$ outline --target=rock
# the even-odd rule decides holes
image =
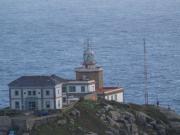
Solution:
[[[96,112],[99,114],[103,114],[107,111],[103,108],[99,110]]]
[[[123,115],[124,119],[130,123],[136,122],[134,121],[136,120],[134,115],[128,112],[124,112]]]
[[[153,129],[153,125],[151,124],[146,124],[146,128],[149,129]]]
[[[80,127],[76,128],[80,131],[84,131],[82,127]]]
[[[24,133],[21,135],[31,135],[28,133]]]
[[[105,135],[113,135],[115,134],[111,131],[105,131]]]
[[[132,124],[131,129],[131,131],[132,135],[139,135],[138,130],[138,128],[136,124]]]
[[[158,134],[161,135],[166,135],[166,130],[164,129],[160,129],[159,131],[158,129]]]
[[[80,111],[76,109],[72,110],[70,114],[73,115],[71,116],[78,118],[76,117],[80,117]]]
[[[100,118],[103,122],[104,120],[105,122],[106,118],[105,114],[102,114]]]
[[[129,135],[125,129],[119,129],[119,135]]]
[[[91,132],[86,133],[88,134],[84,134],[87,135],[99,135],[97,133]]]
[[[109,131],[113,133],[113,135],[119,135],[119,131],[118,128],[111,128],[113,127],[109,128],[108,132]]]
[[[11,126],[11,118],[8,116],[0,116],[0,129],[1,127],[4,128],[5,127],[10,128]]]
[[[73,125],[74,125],[74,119],[70,119],[70,124]]]
[[[120,117],[120,113],[116,111],[110,111],[110,114],[113,120],[118,121]]]
[[[111,111],[109,110],[113,110],[113,106],[111,105],[106,105],[104,108],[106,112]]]
[[[57,123],[59,125],[63,125],[67,123],[68,122],[64,119],[60,120],[58,120]]]
[[[176,129],[180,129],[180,122],[173,121],[172,123],[171,121],[171,126]]]
[[[106,118],[110,125],[110,126],[114,127],[113,126],[119,127],[119,124],[115,121],[109,116],[106,116]]]
[[[153,121],[153,119],[149,116],[142,112],[136,112],[137,121],[141,123],[140,124],[145,126],[148,120],[149,121]]]
[[[87,131],[81,127],[77,127],[79,128],[76,128],[74,132],[75,132],[76,135],[83,134]]]

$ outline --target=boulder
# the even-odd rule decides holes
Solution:
[[[116,121],[118,121],[120,117],[121,116],[119,112],[115,111],[110,111],[111,118]]]
[[[115,134],[111,131],[105,131],[105,135],[113,135]]]
[[[99,135],[97,133],[91,132],[86,133],[88,134],[84,134],[87,135]]]
[[[76,117],[80,117],[80,111],[76,109],[75,109],[71,111],[70,115],[73,115],[71,116],[78,118]]]
[[[63,125],[67,123],[68,122],[64,119],[60,120],[58,120],[57,123],[59,125]]]
[[[113,106],[111,105],[106,105],[104,108],[106,112],[111,111],[109,110],[113,110]]]
[[[74,125],[75,121],[74,123],[74,119],[70,119],[70,124],[73,125]]]
[[[140,124],[145,126],[148,120],[149,122],[152,121],[150,122],[154,121],[151,117],[146,114],[142,112],[136,112],[136,114],[137,120]]]
[[[11,126],[11,118],[8,116],[0,116],[0,128],[3,127],[4,128],[5,127],[10,128]]]

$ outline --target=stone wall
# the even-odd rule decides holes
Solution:
[[[7,116],[0,116],[0,135],[6,135],[8,131],[11,126],[11,118]]]

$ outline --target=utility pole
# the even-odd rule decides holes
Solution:
[[[144,43],[144,79],[145,77],[144,84],[144,92],[145,100],[145,104],[148,105],[148,86],[147,88],[148,79],[147,72],[148,74],[147,67],[147,54],[146,45],[146,41],[147,40],[143,39]]]

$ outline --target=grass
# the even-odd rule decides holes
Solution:
[[[121,111],[129,112],[135,115],[137,111],[138,112],[142,112],[148,115],[157,121],[162,121],[167,124],[169,123],[169,122],[166,116],[162,113],[160,111],[158,107],[151,105],[147,105],[127,104],[120,104],[116,102],[110,101],[102,101],[104,102],[98,101],[100,102],[89,101],[85,100],[85,101],[78,102],[74,107],[69,109],[64,112],[63,113],[63,117],[59,118],[61,119],[65,119],[69,122],[67,124],[60,126],[57,125],[57,122],[50,123],[47,125],[43,125],[34,130],[35,131],[31,134],[34,135],[70,135],[73,133],[76,135],[82,135],[86,132],[90,132],[89,131],[97,133],[98,135],[102,135],[106,134],[104,133],[108,128],[100,119],[100,118],[96,116],[96,112],[107,104],[111,104],[116,111],[117,108],[120,112]],[[75,117],[71,115],[70,116],[71,111],[75,108],[80,111],[80,117]],[[167,132],[171,135],[176,135],[180,132],[173,129],[169,129]],[[143,131],[145,130],[142,124],[136,123],[139,129],[139,131]],[[81,127],[86,130],[81,132],[76,132],[79,127]],[[70,120],[74,119],[74,124],[70,123]],[[172,121],[176,121],[179,122],[180,120],[179,119],[175,119]],[[151,135],[151,131],[146,130],[150,133]]]
[[[104,132],[107,128],[104,123],[102,123],[100,119],[95,115],[96,110],[100,107],[99,106],[96,102],[90,101],[83,101],[76,104],[75,107],[77,109],[80,111],[80,117],[78,118],[73,118],[73,116],[69,114],[73,109],[68,110],[64,112],[63,117],[63,119],[67,119],[67,121],[70,121],[71,119],[75,120],[73,126],[70,122],[62,126],[58,126],[56,121],[52,123],[52,122],[47,125],[43,125],[33,130],[32,135],[70,135],[72,134],[72,132],[78,135],[85,134],[82,132],[76,132],[79,126],[80,127],[84,128],[88,133],[89,131],[97,133],[100,135],[104,135]],[[99,129],[104,129],[102,130]]]
[[[13,110],[12,110],[9,108],[3,108],[5,109],[0,109],[0,116],[8,116],[12,117],[17,116],[22,116],[23,115],[21,111]]]
[[[49,123],[51,124],[42,125],[32,131],[34,132],[30,133],[33,135],[71,135],[71,131],[70,133],[69,130],[65,127],[67,126],[60,126],[62,127],[59,126],[55,123]]]
[[[107,128],[103,122],[95,115],[96,111],[99,107],[99,106],[96,102],[90,101],[84,101],[82,102],[81,102],[76,106],[79,111],[80,109],[81,115],[81,117],[75,122],[79,123],[77,124],[84,128],[97,133],[100,135],[104,135],[105,128],[106,130]],[[104,130],[99,130],[102,129]]]

